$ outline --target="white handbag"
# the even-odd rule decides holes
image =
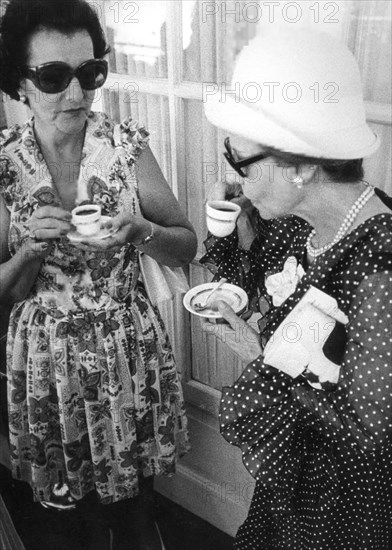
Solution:
[[[159,263],[153,258],[140,251],[139,256],[140,274],[148,296],[152,304],[156,305],[162,302],[173,299],[175,295],[185,293],[189,290],[189,286],[183,270],[179,267],[172,268]]]
[[[328,382],[335,384],[339,381],[340,365],[334,363],[324,355],[323,346],[333,330],[337,322],[345,325],[350,321],[347,317],[338,307],[336,300],[316,287],[311,286],[301,299],[278,327],[264,348],[264,362],[284,372],[293,378],[297,377],[306,370],[314,374],[318,381],[312,382],[308,380],[309,384],[318,389],[323,389],[322,384]]]

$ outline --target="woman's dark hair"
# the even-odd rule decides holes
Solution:
[[[11,0],[0,23],[0,88],[13,99],[20,100],[18,91],[20,82],[19,67],[26,65],[28,55],[27,46],[29,39],[34,32],[41,29],[49,29],[70,35],[77,31],[84,30],[88,32],[92,40],[95,58],[101,58],[110,51],[96,11],[84,0]]]
[[[294,166],[298,169],[302,165],[306,164],[319,167],[335,182],[347,183],[356,182],[363,179],[364,175],[363,164],[363,159],[343,160],[312,157],[304,156],[286,152],[273,148],[264,148],[265,152],[275,158],[280,164],[288,166]]]

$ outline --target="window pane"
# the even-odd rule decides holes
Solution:
[[[187,191],[189,208],[188,215],[197,233],[199,244],[199,252],[204,253],[203,241],[206,237],[207,231],[205,216],[205,204],[208,199],[220,198],[220,193],[238,194],[240,188],[239,184],[241,179],[236,172],[232,169],[223,156],[224,144],[224,138],[228,135],[226,131],[220,130],[209,123],[204,114],[204,104],[197,100],[184,100],[183,110],[184,114],[185,138],[185,164],[186,168],[185,183]]]
[[[391,2],[383,0],[370,0],[372,1],[353,2],[351,11],[348,38],[348,45],[358,61],[362,78],[365,100],[383,103],[391,103],[392,68],[391,63]]]
[[[109,56],[110,71],[134,76],[155,77],[167,77],[166,25],[167,13],[167,2],[154,0],[146,0],[135,2],[106,0],[104,3],[106,32],[112,50]]]
[[[216,141],[217,130],[209,124],[204,115],[203,106],[201,102],[194,100],[184,100],[184,124],[186,129],[185,136],[185,152],[186,178],[186,186],[188,190],[188,200],[190,205],[189,212],[190,221],[194,226],[199,239],[199,252],[203,251],[202,241],[205,237],[207,233],[204,211],[204,205],[209,186],[212,186],[219,179],[218,172],[216,145]]]
[[[301,26],[306,33],[306,28],[312,27],[339,36],[343,28],[346,15],[346,5],[348,1],[337,0],[333,2],[322,0],[315,2],[305,0],[274,2],[239,0],[228,0],[224,2],[198,2],[194,0],[187,0],[182,3],[183,45],[183,79],[191,81],[230,82],[235,59],[244,46],[255,36],[270,27],[281,26],[289,28]]]
[[[190,0],[182,3],[183,39],[183,76],[184,80],[199,82],[206,79],[215,81],[216,77],[216,64],[217,58],[214,46],[216,41],[215,34],[216,27],[213,18],[202,24],[201,20],[202,6],[194,0]]]
[[[248,0],[219,2],[198,2],[194,0],[188,0],[182,3],[183,39],[183,79],[190,81],[208,81],[215,82],[221,78],[229,79],[235,57],[242,48],[257,32],[257,23],[252,25],[251,20],[256,20],[258,15],[258,2],[246,2]]]
[[[226,164],[222,156],[223,141],[221,132],[212,126],[205,118],[202,102],[194,100],[184,100],[183,109],[184,116],[185,136],[186,185],[188,197],[188,216],[197,233],[199,244],[199,253],[205,252],[203,241],[207,235],[205,216],[205,202],[214,190],[214,187],[226,178]],[[193,379],[219,390],[224,386],[232,383],[238,376],[241,370],[238,361],[234,355],[228,348],[202,332],[199,318],[191,315],[192,339],[192,368],[191,375]],[[212,276],[205,268],[192,265],[190,269],[190,283],[191,287],[210,281]]]
[[[302,27],[315,29],[332,34],[337,39],[345,39],[360,65],[366,100],[370,101],[390,103],[391,77],[391,2],[383,0],[345,1],[340,0],[311,2],[300,0],[296,2],[264,2],[260,0],[252,2],[245,0],[237,1],[231,0],[224,2],[206,2],[186,1],[182,3],[183,39],[183,76],[185,80],[200,82],[230,82],[231,75],[235,58],[244,45],[254,36],[270,26]]]
[[[102,108],[115,122],[119,122],[127,117],[131,115],[133,119],[144,125],[146,129],[150,132],[150,147],[155,156],[168,183],[172,188],[172,172],[170,162],[170,140],[169,107],[167,97],[152,94],[130,93],[121,89],[112,88],[103,90],[102,103]]]

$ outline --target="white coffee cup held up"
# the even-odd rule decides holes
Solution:
[[[211,234],[217,237],[224,237],[229,235],[234,231],[238,217],[241,211],[241,207],[233,202],[222,200],[212,200],[207,202],[206,207],[206,215],[207,227]]]
[[[94,204],[87,204],[76,207],[72,211],[72,223],[75,227],[78,233],[82,235],[89,236],[93,235],[99,232],[101,228],[101,206]]]

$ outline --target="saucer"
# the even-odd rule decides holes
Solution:
[[[212,308],[208,308],[198,312],[194,305],[199,303],[204,304],[208,295],[218,284],[218,282],[210,282],[195,287],[189,290],[185,295],[183,299],[183,305],[189,312],[197,316],[212,319],[222,319],[221,314],[216,310]],[[241,287],[228,283],[224,283],[216,292],[213,297],[213,303],[216,300],[221,300],[226,302],[235,312],[237,314],[241,313],[246,307],[248,303],[248,298],[246,293]]]
[[[67,237],[70,241],[74,243],[87,242],[92,242],[102,240],[111,236],[116,232],[111,228],[101,227],[100,232],[90,235],[84,235],[76,231],[72,231],[68,233]],[[101,223],[103,224],[111,219],[109,216],[101,216]]]

